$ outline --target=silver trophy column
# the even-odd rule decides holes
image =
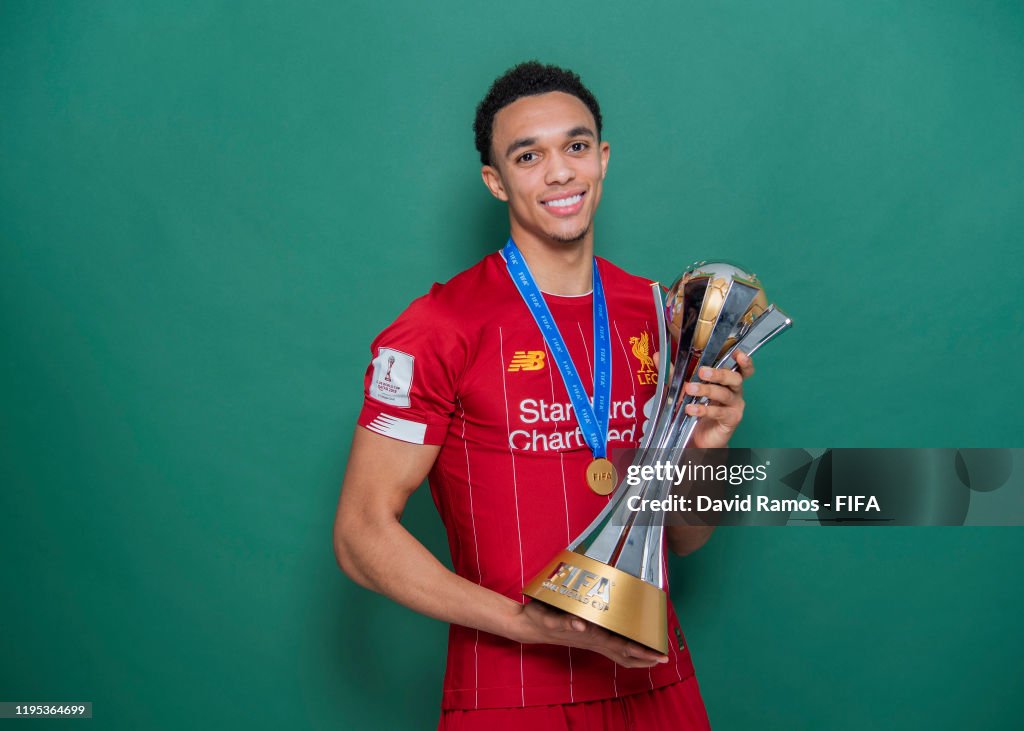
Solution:
[[[773,305],[768,306],[757,278],[730,264],[701,262],[690,267],[670,288],[664,303],[657,285],[652,287],[655,304],[665,315],[658,318],[660,348],[659,377],[648,426],[633,464],[646,465],[658,461],[678,464],[698,419],[685,413],[687,404],[708,402],[683,393],[686,382],[700,380],[697,374],[702,366],[737,369],[734,353],[738,349],[750,355],[791,325],[791,320]],[[529,595],[583,617],[665,653],[668,642],[644,624],[653,623],[664,626],[664,512],[647,512],[642,520],[628,507],[632,497],[659,502],[670,494],[673,481],[652,479],[633,485],[622,483],[608,505],[562,554],[523,590]],[[627,586],[628,601],[639,606],[634,622],[623,609],[606,618],[611,603],[608,587],[615,585],[614,577]],[[661,620],[653,619],[650,593],[632,582],[633,577],[662,593]],[[603,587],[595,612],[593,594]]]

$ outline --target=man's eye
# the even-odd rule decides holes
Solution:
[[[570,150],[574,152],[580,152],[584,151],[587,147],[587,143],[583,142],[575,142],[570,145]]]
[[[528,163],[533,161],[535,157],[535,153],[527,152],[519,157],[519,161]]]

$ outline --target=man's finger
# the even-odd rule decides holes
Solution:
[[[735,406],[696,405],[692,404],[687,406],[686,413],[703,418],[709,418],[710,420],[718,422],[720,427],[730,430],[736,429],[742,418],[742,409]]]
[[[645,647],[632,643],[626,642],[620,651],[621,659],[618,663],[626,667],[649,667],[654,664],[663,663],[668,661],[668,657],[655,652]]]
[[[738,396],[737,392],[725,386],[710,384],[692,383],[686,383],[685,390],[687,394],[699,397],[706,397],[711,401],[721,405],[730,405],[737,402]]]
[[[637,645],[628,645],[624,651],[625,655],[632,658],[649,662],[665,663],[669,659],[667,656]]]
[[[702,367],[699,372],[699,377],[704,381],[708,383],[717,383],[729,388],[734,389],[741,387],[745,376],[730,369],[718,368]]]
[[[739,371],[744,380],[749,378],[753,375],[755,370],[752,358],[742,350],[737,349],[734,353],[734,357],[739,367]]]

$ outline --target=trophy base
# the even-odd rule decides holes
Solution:
[[[563,550],[522,590],[525,595],[591,622],[663,654],[668,653],[667,620],[667,595],[663,590],[630,574],[570,550]]]

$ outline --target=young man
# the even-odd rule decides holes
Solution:
[[[451,624],[440,729],[551,728],[708,728],[688,649],[673,610],[669,605],[670,652],[666,657],[586,622],[523,598],[521,587],[588,525],[609,498],[592,491],[584,477],[588,463],[607,451],[636,446],[642,434],[645,406],[655,391],[649,365],[631,345],[657,339],[657,317],[648,282],[593,256],[593,223],[611,150],[601,136],[601,114],[596,100],[573,72],[532,62],[519,65],[496,80],[477,110],[475,129],[483,180],[493,196],[508,204],[511,240],[507,246],[412,303],[372,344],[363,408],[353,442],[335,522],[334,543],[339,565],[352,579],[419,612]],[[754,370],[745,356],[740,371],[710,370],[687,392],[710,397],[710,405],[687,407],[700,418],[692,443],[702,447],[724,447],[743,415],[742,382]],[[426,477],[447,530],[455,572],[450,572],[399,523],[408,496]],[[671,528],[667,540],[676,553],[688,553],[706,542],[711,529]],[[609,337],[595,335],[595,317]]]

